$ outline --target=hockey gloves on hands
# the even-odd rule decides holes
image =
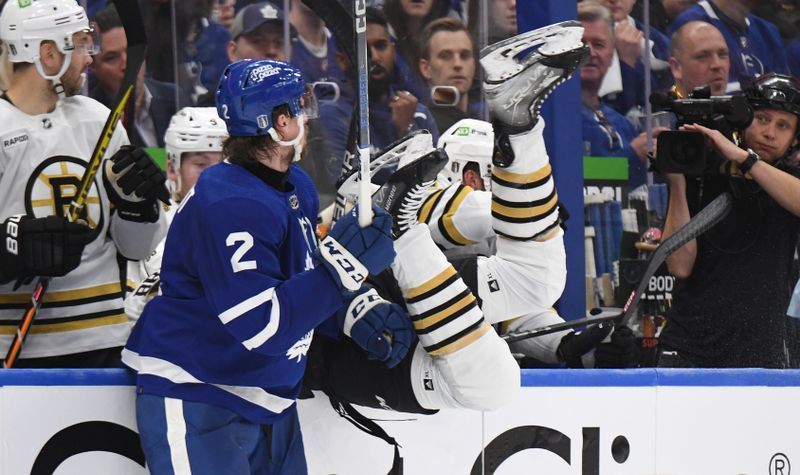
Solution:
[[[369,274],[377,275],[391,264],[395,257],[391,234],[392,218],[385,210],[375,206],[372,209],[374,214],[372,222],[369,226],[362,228],[358,224],[357,207],[345,215],[336,223],[327,236],[321,243],[317,251],[319,260],[331,274],[341,290],[357,291]]]
[[[53,216],[38,218],[22,215],[15,215],[5,220],[0,231],[3,245],[0,251],[0,282],[5,283],[15,279],[23,279],[35,276],[57,277],[65,275],[74,269],[79,265],[84,247],[94,238],[92,229],[84,225],[70,222],[61,217]]]
[[[399,305],[386,301],[371,287],[364,285],[357,292],[348,293],[344,308],[338,312],[337,318],[344,333],[366,351],[369,359],[385,361],[389,368],[396,366],[405,356],[414,338],[414,332],[410,319]]]
[[[632,368],[638,365],[639,346],[636,337],[631,329],[626,326],[615,328],[609,342],[599,344],[595,350],[595,368]]]
[[[602,323],[590,326],[585,330],[579,333],[571,332],[563,337],[557,349],[557,355],[560,360],[565,362],[566,366],[572,368],[583,368],[582,356],[598,346],[606,338],[613,328],[613,323]]]
[[[143,149],[129,145],[120,148],[111,158],[104,163],[103,176],[103,182],[111,203],[115,206],[119,215],[125,220],[139,222],[155,222],[158,218],[158,206],[156,199],[168,204],[170,196],[165,184],[166,178],[164,173]]]

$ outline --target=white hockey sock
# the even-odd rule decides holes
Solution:
[[[532,130],[509,137],[515,156],[513,163],[508,168],[492,167],[492,207],[493,227],[498,235],[520,240],[539,239],[541,233],[552,228],[558,219],[558,197],[556,192],[549,160],[542,135],[545,121],[541,117]]]
[[[512,400],[516,395],[520,387],[520,376],[519,367],[509,351],[508,345],[491,329],[471,344],[454,353],[433,357],[428,354],[418,344],[412,357],[411,370],[411,383],[414,394],[419,404],[428,409],[463,408],[478,410],[494,410]]]
[[[491,194],[487,192],[474,190],[467,186],[460,184],[452,184],[446,188],[432,193],[423,204],[418,215],[418,221],[428,224],[433,239],[435,243],[445,249],[451,249],[457,247],[474,244],[495,235],[493,230],[491,217],[486,211],[490,206]]]
[[[427,352],[432,355],[441,355],[454,352],[470,344],[491,329],[485,321],[474,296],[432,240],[427,225],[417,224],[395,241],[396,258],[392,265],[392,270],[404,297],[413,325],[421,343]]]

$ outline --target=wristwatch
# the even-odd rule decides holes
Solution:
[[[737,165],[740,172],[744,175],[749,172],[756,162],[760,160],[760,156],[755,152],[751,149],[747,149],[748,155],[746,159],[742,162]]]

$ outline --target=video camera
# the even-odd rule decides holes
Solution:
[[[672,112],[676,118],[676,129],[682,125],[695,123],[719,131],[732,141],[734,132],[742,130],[749,126],[753,118],[753,111],[745,96],[710,96],[710,87],[696,87],[687,99],[679,99],[672,93],[655,93],[650,96],[650,103],[658,110]],[[680,173],[687,175],[717,174],[722,160],[706,142],[704,135],[699,132],[672,130],[659,133],[655,168],[662,173]]]

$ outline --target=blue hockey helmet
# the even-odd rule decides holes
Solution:
[[[225,69],[220,80],[216,95],[217,114],[226,122],[229,136],[254,136],[267,135],[272,127],[272,115],[274,108],[287,104],[292,115],[297,116],[303,112],[303,98],[306,93],[305,83],[300,70],[287,63],[275,60],[263,59],[259,60],[245,59],[231,64]]]

